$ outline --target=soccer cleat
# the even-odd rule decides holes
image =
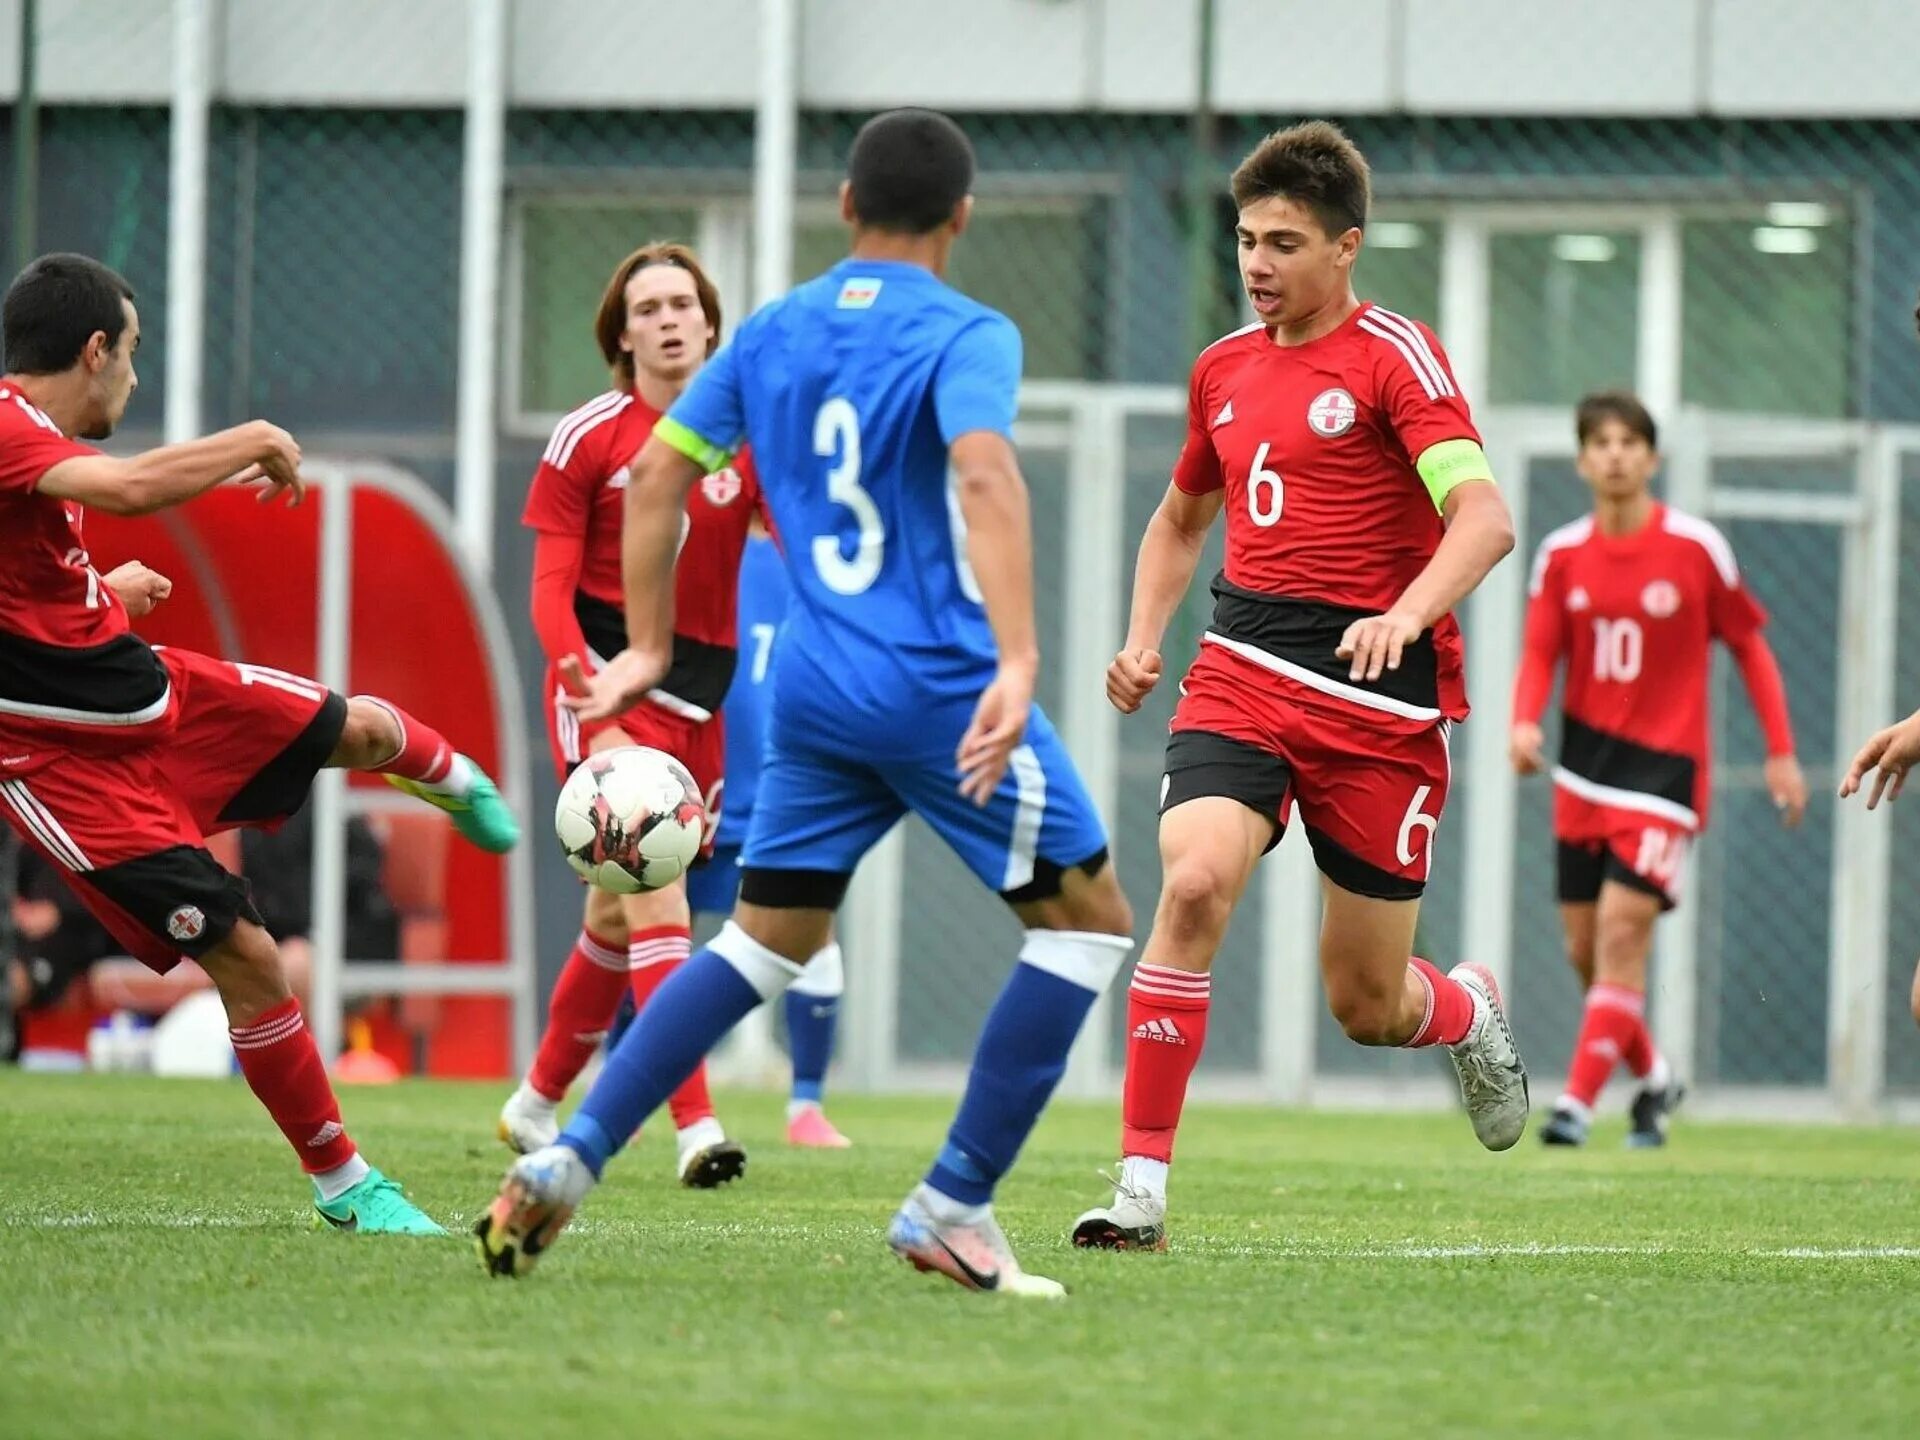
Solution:
[[[1466,1037],[1448,1048],[1472,1124],[1481,1143],[1489,1150],[1504,1151],[1516,1144],[1524,1132],[1529,1113],[1527,1075],[1507,1021],[1497,982],[1484,966],[1466,962],[1453,968],[1449,977],[1467,988],[1474,996],[1474,1017]]]
[[[1666,1144],[1669,1119],[1685,1097],[1685,1085],[1676,1079],[1659,1090],[1643,1088],[1637,1092],[1631,1106],[1631,1124],[1625,1142],[1629,1148],[1659,1148]]]
[[[732,1182],[743,1174],[747,1164],[746,1153],[741,1145],[724,1137],[716,1122],[702,1121],[682,1132],[678,1142],[677,1171],[680,1183],[687,1188],[714,1189]]]
[[[918,1271],[942,1274],[967,1289],[1032,1298],[1064,1298],[1066,1288],[1054,1280],[1025,1273],[1020,1267],[1005,1236],[988,1208],[975,1222],[951,1225],[937,1220],[926,1205],[924,1183],[909,1195],[889,1224],[887,1241],[891,1249]]]
[[[512,1151],[522,1155],[530,1154],[555,1143],[559,1133],[556,1105],[523,1082],[503,1105],[497,1124],[497,1135]]]
[[[1576,1112],[1563,1106],[1556,1106],[1550,1118],[1539,1134],[1543,1143],[1550,1146],[1578,1147],[1585,1144],[1588,1137],[1589,1122]]]
[[[320,1222],[336,1230],[353,1232],[418,1235],[443,1235],[447,1232],[404,1196],[401,1186],[375,1169],[371,1169],[360,1181],[331,1201],[315,1198],[315,1208]]]
[[[475,1225],[476,1247],[484,1267],[491,1275],[512,1278],[527,1276],[561,1232],[595,1182],[590,1169],[573,1149],[555,1144],[520,1158],[507,1170],[498,1194]]]
[[[1127,1184],[1122,1175],[1103,1175],[1115,1188],[1114,1200],[1110,1205],[1090,1209],[1077,1219],[1071,1233],[1071,1242],[1078,1248],[1163,1251],[1167,1249],[1166,1200],[1140,1187]]]
[[[837,1129],[817,1105],[804,1105],[788,1120],[786,1135],[788,1145],[803,1148],[840,1149],[850,1148],[853,1143]]]
[[[473,775],[466,797],[454,797],[418,781],[391,774],[384,776],[393,786],[446,812],[461,835],[481,849],[493,853],[505,853],[516,845],[520,837],[518,823],[493,783],[478,766],[468,759]]]

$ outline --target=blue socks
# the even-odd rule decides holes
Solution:
[[[832,1053],[839,999],[789,989],[784,998],[784,1007],[792,1065],[791,1101],[818,1103],[822,1100],[826,1073]]]
[[[925,1179],[932,1188],[965,1204],[987,1204],[997,1181],[1009,1170],[1065,1070],[1068,1054],[1097,993],[1043,970],[1023,959],[1015,968],[985,1022],[962,1101],[946,1143]]]
[[[561,1133],[558,1142],[576,1151],[598,1178],[607,1162],[740,1019],[791,981],[798,969],[729,924],[712,943],[694,954],[663,983],[619,1040],[582,1104]]]

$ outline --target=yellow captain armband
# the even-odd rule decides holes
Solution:
[[[1472,481],[1492,482],[1494,478],[1487,456],[1479,443],[1465,439],[1455,439],[1437,443],[1424,450],[1417,459],[1416,467],[1437,509],[1443,510],[1447,496],[1460,484]]]
[[[685,425],[666,415],[657,420],[652,433],[657,438],[702,468],[705,473],[712,474],[725,468],[732,456],[732,451],[714,444]]]

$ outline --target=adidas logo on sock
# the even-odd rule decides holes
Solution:
[[[330,1120],[320,1127],[306,1143],[309,1148],[316,1148],[326,1145],[341,1136],[344,1132],[343,1127],[339,1122]]]
[[[1131,1031],[1133,1039],[1183,1045],[1188,1044],[1187,1038],[1181,1033],[1172,1019],[1164,1017],[1145,1021]]]

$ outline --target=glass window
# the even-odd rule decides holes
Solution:
[[[1634,231],[1497,232],[1490,237],[1490,401],[1494,403],[1569,405],[1593,389],[1634,385],[1636,373],[1640,240]]]
[[[587,201],[553,199],[529,201],[522,209],[521,287],[518,299],[520,339],[518,411],[526,416],[564,413],[608,386],[608,371],[592,334],[593,319],[606,281],[622,258],[652,240],[696,241],[699,215],[696,205],[613,200]]]
[[[1850,413],[1851,231],[1843,213],[1818,203],[1780,202],[1737,216],[1689,219],[1682,223],[1683,285],[1682,391],[1687,402],[1718,410],[1771,412],[1810,416],[1842,416]]]
[[[1003,199],[987,194],[978,201],[973,220],[955,248],[948,280],[964,293],[1007,314],[1021,328],[1025,346],[1025,375],[1038,379],[1099,379],[1108,376],[1109,299],[1102,283],[1108,269],[1102,220],[1107,206],[1098,198],[1053,200]],[[796,227],[793,268],[796,279],[811,278],[846,254],[848,232],[836,216],[825,210],[802,214]]]

